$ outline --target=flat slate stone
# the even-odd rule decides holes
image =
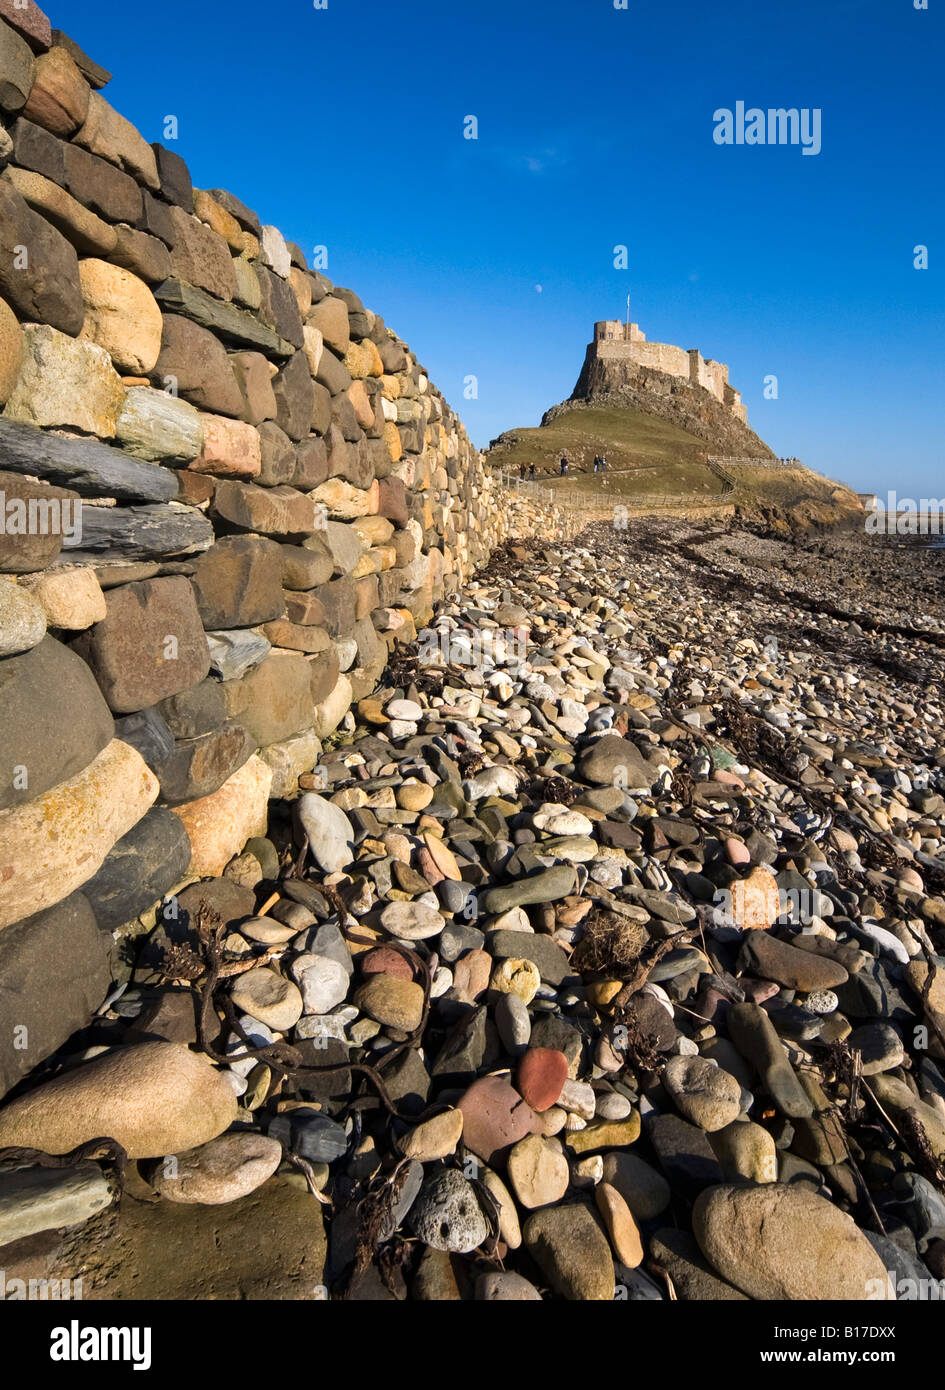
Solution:
[[[120,502],[166,502],[177,496],[178,484],[174,474],[156,464],[143,462],[115,448],[87,439],[67,439],[18,422],[0,418],[0,465],[11,472],[30,475],[75,491],[82,496],[113,498]]]
[[[214,543],[213,527],[198,509],[177,503],[162,505],[108,508],[88,507],[83,510],[81,540],[78,549],[69,551],[71,560],[104,552],[125,559],[150,560],[202,553]]]
[[[267,328],[250,313],[233,304],[221,302],[205,292],[171,277],[154,289],[154,295],[165,311],[188,317],[201,326],[213,331],[225,340],[243,346],[256,347],[276,357],[291,357],[297,349],[273,330]]]
[[[33,1166],[0,1174],[0,1247],[40,1232],[68,1228],[82,1224],[111,1204],[113,1195],[103,1169],[96,1162],[85,1162],[72,1169],[52,1169]]]

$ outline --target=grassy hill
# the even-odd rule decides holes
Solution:
[[[542,427],[511,430],[493,442],[488,455],[491,465],[518,475],[521,464],[535,465],[537,477],[563,494],[587,497],[601,494],[611,500],[664,496],[703,500],[708,507],[716,503],[735,504],[748,513],[798,511],[810,520],[827,520],[829,511],[858,512],[855,496],[848,488],[802,467],[740,468],[733,470],[736,488],[730,492],[721,479],[705,462],[713,452],[707,443],[679,426],[637,408],[590,404],[586,407],[565,410]],[[602,476],[592,473],[593,457],[605,453],[609,471]],[[570,467],[567,479],[559,477],[559,460],[566,452]]]

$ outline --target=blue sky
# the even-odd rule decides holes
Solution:
[[[604,0],[332,0],[320,11],[308,0],[165,0],[151,11],[111,2],[101,6],[50,4],[51,17],[116,76],[104,95],[150,139],[161,139],[166,115],[178,116],[180,151],[199,187],[226,186],[307,250],[326,244],[330,278],[357,291],[412,347],[481,445],[506,428],[537,424],[544,409],[571,394],[596,319],[624,316],[629,292],[633,317],[648,335],[726,361],[754,426],[772,447],[863,489],[936,497],[944,490],[943,171],[945,2],[916,11],[913,0],[658,0],[629,0],[625,11]],[[713,112],[746,105],[822,109],[823,148],[814,158],[794,146],[717,146]],[[614,269],[614,246],[629,246],[629,270]],[[929,269],[914,269],[913,247],[929,247]],[[778,400],[763,400],[764,378],[778,377]],[[479,140],[464,140],[464,118],[478,118]],[[464,399],[464,382],[478,378],[478,400]]]

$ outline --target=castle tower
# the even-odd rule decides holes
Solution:
[[[600,321],[594,324],[594,341],[637,342],[645,342],[645,335],[636,323],[627,324],[621,321]]]

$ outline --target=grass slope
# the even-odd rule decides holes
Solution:
[[[791,508],[804,500],[827,503],[846,488],[802,467],[789,469],[739,468],[734,473],[738,484],[734,493],[725,494],[721,480],[704,463],[711,451],[705,442],[676,425],[634,408],[594,407],[565,412],[546,426],[510,431],[489,457],[493,466],[518,474],[521,465],[535,465],[537,477],[560,490],[585,496],[603,491],[609,498],[659,495],[674,496],[701,495],[707,504],[717,501]],[[599,454],[607,455],[608,473],[593,475],[593,457]],[[559,461],[566,452],[571,467],[567,480],[559,477]]]

